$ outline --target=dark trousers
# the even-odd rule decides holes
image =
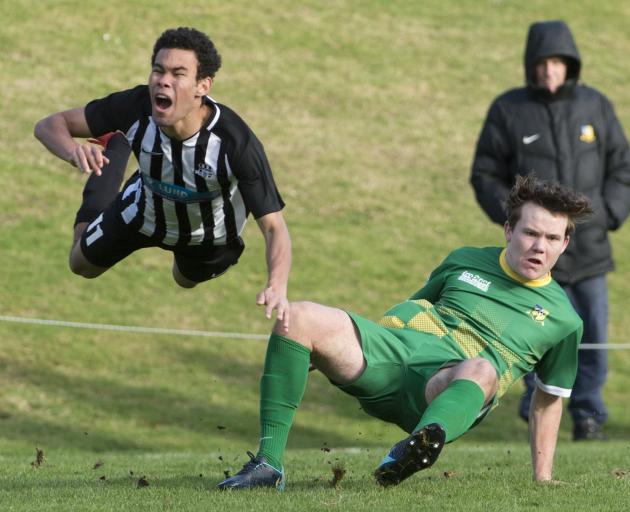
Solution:
[[[593,349],[580,349],[578,356],[578,369],[576,379],[570,399],[568,409],[575,423],[588,417],[593,417],[600,425],[606,421],[608,414],[603,399],[602,393],[608,370],[607,350]],[[572,304],[584,323],[584,332],[581,343],[598,344],[607,343],[608,325],[608,297],[606,276],[602,275],[587,279],[575,284],[563,286]],[[519,413],[524,419],[528,418],[530,402],[534,387],[534,377],[532,373],[526,375],[524,379],[526,390],[520,404]]]

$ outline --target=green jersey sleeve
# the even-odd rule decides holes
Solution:
[[[545,353],[535,367],[536,379],[537,386],[548,394],[564,397],[569,397],[577,374],[578,354],[579,345],[582,335],[583,328],[581,324],[576,331],[574,331],[561,342],[555,345]]]
[[[447,275],[446,271],[448,267],[447,263],[448,257],[435,269],[431,273],[428,280],[423,287],[412,295],[409,300],[416,300],[423,299],[433,304],[440,298]]]

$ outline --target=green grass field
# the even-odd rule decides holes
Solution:
[[[156,249],[138,252],[96,281],[73,277],[66,264],[74,216],[85,178],[44,150],[31,135],[35,121],[51,112],[84,104],[91,99],[147,80],[152,42],[166,27],[195,26],[211,35],[224,59],[211,96],[239,111],[264,143],[283,197],[295,251],[289,297],[340,306],[375,319],[388,307],[415,291],[447,252],[460,245],[501,245],[502,229],[490,224],[476,204],[467,180],[474,147],[488,104],[499,92],[522,83],[522,55],[527,26],[534,20],[563,18],[571,25],[583,56],[583,80],[609,95],[625,128],[630,130],[630,99],[625,62],[630,51],[627,35],[630,5],[623,1],[593,2],[406,0],[211,2],[121,1],[20,0],[0,3],[3,90],[0,99],[0,256],[0,316],[264,335],[272,328],[254,301],[266,278],[262,240],[253,221],[244,234],[248,247],[237,267],[219,280],[188,291],[176,288],[170,276],[170,256]],[[437,465],[395,489],[379,490],[369,475],[382,456],[403,432],[365,416],[354,401],[332,388],[320,374],[313,374],[289,442],[287,492],[217,493],[212,488],[228,472],[238,471],[258,437],[258,385],[265,348],[264,341],[91,330],[0,321],[0,510],[402,510],[627,510],[630,492],[630,410],[627,406],[629,350],[613,350],[606,398],[610,409],[609,442],[592,446],[570,442],[570,422],[564,417],[556,461],[556,487],[531,483],[526,427],[517,417],[518,384],[481,426],[445,450]],[[613,235],[617,270],[609,276],[611,306],[610,339],[617,344],[630,342],[625,323],[630,293],[630,238],[627,226]],[[332,488],[333,467],[347,470],[343,479]],[[45,455],[38,466],[36,449]],[[137,487],[141,476],[150,485]]]

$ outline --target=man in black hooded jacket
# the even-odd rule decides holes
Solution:
[[[509,90],[495,99],[490,108],[479,138],[472,167],[471,181],[478,202],[492,221],[503,225],[506,219],[503,203],[517,175],[535,174],[540,179],[561,182],[588,196],[591,200],[595,213],[590,221],[578,227],[569,246],[556,265],[553,276],[564,288],[584,323],[583,343],[607,343],[608,299],[606,273],[614,269],[608,232],[619,228],[630,212],[630,156],[627,140],[610,101],[599,91],[579,83],[581,59],[569,27],[563,21],[545,21],[532,24],[529,29],[525,54],[525,72],[526,86]],[[601,395],[607,372],[607,350],[580,350],[578,373],[569,405],[574,424],[573,436],[574,440],[606,438],[601,428],[608,415]],[[520,405],[519,414],[527,421],[531,396],[536,378],[530,374],[525,379],[527,388]]]

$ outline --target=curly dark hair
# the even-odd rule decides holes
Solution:
[[[521,218],[522,206],[527,202],[531,202],[540,206],[553,213],[567,215],[568,221],[566,235],[570,235],[575,229],[576,224],[585,221],[593,212],[589,199],[566,186],[556,182],[548,182],[540,180],[533,175],[517,176],[515,185],[511,190],[505,202],[505,207],[508,225],[513,228]]]
[[[198,61],[197,80],[208,77],[213,78],[221,65],[221,58],[214,45],[207,35],[193,28],[184,27],[180,27],[175,29],[169,29],[163,32],[155,42],[151,59],[151,64],[154,64],[157,53],[162,49],[181,49],[194,51]]]

